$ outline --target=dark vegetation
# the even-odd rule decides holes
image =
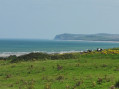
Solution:
[[[86,57],[91,58],[113,58],[111,59],[119,58],[119,53],[114,54],[116,53],[114,53],[112,52],[112,54],[111,55],[107,53],[107,54],[103,52],[106,50],[97,51],[99,50],[91,51],[93,50],[89,50],[82,52],[68,53],[58,54],[60,53],[50,54],[39,52],[35,53],[31,53],[19,56],[13,55],[10,56],[5,58],[6,57],[0,57],[0,60],[10,60],[11,64],[12,63],[23,61],[28,61],[43,60],[62,60],[73,59],[82,58],[80,57],[86,58],[84,57],[88,58]],[[115,52],[115,50],[118,51],[119,49],[119,48],[115,48],[111,49],[111,50]],[[106,51],[108,52],[107,49]]]
[[[18,56],[18,57],[14,55],[7,57],[9,58],[5,58],[3,59],[10,60],[12,61],[10,62],[14,62],[25,61],[29,61],[42,60],[52,60],[63,59],[61,60],[66,59],[71,59],[71,58],[75,59],[77,57],[71,53],[59,54],[54,54],[40,53],[29,53],[31,54],[21,55],[23,56]]]

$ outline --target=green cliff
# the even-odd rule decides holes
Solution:
[[[108,34],[104,33],[94,34],[69,34],[65,33],[65,34],[56,35],[54,39],[55,40],[81,40],[94,41],[119,41],[119,34]]]

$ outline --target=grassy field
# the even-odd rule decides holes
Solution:
[[[70,59],[64,60],[61,59],[57,60],[45,60],[27,61],[23,61],[15,63],[11,63],[10,60],[0,60],[0,89],[114,89],[119,87],[119,54],[108,54],[86,53],[88,54],[83,54],[78,57],[74,59]]]

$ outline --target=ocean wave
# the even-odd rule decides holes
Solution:
[[[20,56],[25,54],[29,54],[31,52],[2,52],[1,54],[0,52],[0,57],[7,57],[11,55],[13,55]]]

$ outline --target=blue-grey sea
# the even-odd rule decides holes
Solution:
[[[71,52],[84,51],[88,49],[92,50],[96,50],[97,48],[101,48],[105,49],[110,48],[119,47],[119,43],[117,42],[95,42],[91,41],[93,42],[89,41],[64,41],[48,40],[35,40],[37,39],[33,40],[35,39],[30,40],[28,39],[29,40],[13,39],[0,39],[0,56],[14,55],[20,55],[32,52],[42,52],[53,53],[57,53],[58,51],[58,53],[62,52],[60,53],[67,52]]]

